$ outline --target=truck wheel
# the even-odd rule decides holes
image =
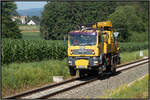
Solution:
[[[83,78],[85,75],[85,71],[83,70],[79,70],[79,74],[80,78]]]
[[[103,78],[104,77],[104,73],[102,69],[99,69],[98,72],[98,76],[99,78]]]
[[[76,70],[74,68],[70,67],[69,68],[70,74],[71,76],[75,76],[76,74]]]
[[[112,66],[111,67],[111,72],[114,76],[116,73],[116,66],[114,65]]]
[[[119,58],[117,60],[117,64],[120,64],[120,57],[116,57]]]
[[[93,76],[97,75],[97,70],[89,70],[89,71],[84,74],[88,73],[86,74],[89,76]]]
[[[109,66],[106,66],[106,72],[105,70],[106,73],[111,72],[111,65],[107,65]]]

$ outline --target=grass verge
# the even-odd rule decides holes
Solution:
[[[19,25],[19,29],[22,31],[39,31],[40,27],[41,26],[33,25]]]
[[[16,93],[14,92],[19,92],[24,90],[29,89],[33,87],[45,84],[52,82],[52,76],[64,76],[64,78],[66,78],[70,77],[69,72],[67,66],[67,59],[63,59],[65,60],[53,60],[45,61],[30,63],[20,63],[22,64],[15,63],[7,65],[2,65],[2,96],[10,95]]]
[[[69,71],[67,65],[67,59],[63,59],[65,60],[50,60],[37,62],[25,63],[18,63],[6,64],[2,65],[2,96],[6,96],[26,90],[33,88],[38,87],[42,85],[51,83],[52,81],[52,76],[64,76],[64,79],[72,77],[69,75]],[[143,58],[139,56],[139,51],[135,51],[137,52],[127,52],[121,53],[121,63],[123,63],[136,60],[141,58]],[[143,54],[144,56],[148,56],[148,50],[143,50]],[[136,56],[136,57],[134,56],[135,54]]]
[[[32,32],[28,31],[23,31],[21,32],[23,36],[23,39],[30,40],[41,40],[44,39],[40,36],[40,32],[34,32],[30,31]]]
[[[107,93],[103,96],[99,97],[102,98],[148,98],[148,79],[149,79],[148,75],[149,77],[148,73],[145,77],[140,80],[136,80],[134,83],[129,86],[127,85],[123,85],[116,89],[111,90],[107,91]]]
[[[122,64],[125,63],[132,61],[133,61],[143,58],[143,57],[144,56],[148,56],[148,49],[144,50],[142,50],[143,52],[143,56],[141,56],[140,55],[140,51],[130,52],[126,52],[120,53],[121,61]]]

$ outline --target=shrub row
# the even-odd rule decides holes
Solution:
[[[57,41],[39,40],[30,40],[12,39],[2,39],[2,47],[1,45],[2,53],[2,64],[14,62],[23,62],[40,61],[46,59],[65,59],[63,58],[67,57],[67,46],[64,46],[64,45],[63,41]],[[121,43],[119,44],[121,52],[124,52],[129,51],[129,52],[138,50],[147,49],[148,47],[148,43],[146,42],[142,43]]]

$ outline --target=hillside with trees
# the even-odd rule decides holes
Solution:
[[[40,29],[41,35],[44,39],[49,40],[58,40],[63,39],[64,36],[67,35],[70,30],[72,30],[76,29],[78,24],[94,23],[94,22],[111,20],[113,24],[114,30],[120,32],[120,36],[119,39],[121,42],[138,41],[143,41],[148,40],[147,35],[148,37],[148,3],[146,2],[135,2],[131,3],[125,2],[113,2],[107,1],[109,2],[50,2],[46,4],[42,13],[41,19],[40,22]]]

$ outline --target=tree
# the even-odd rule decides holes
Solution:
[[[17,5],[12,2],[2,2],[2,38],[14,38],[15,39],[22,38],[22,36],[16,22],[13,22],[11,18],[13,16],[14,16],[18,15],[16,11],[17,7],[15,6]]]
[[[38,25],[39,25],[40,21],[40,17],[38,16],[33,16],[31,17],[34,22]]]
[[[140,34],[146,31],[145,24],[146,23],[147,23],[145,19],[149,17],[143,18],[143,16],[144,14],[141,14],[144,12],[145,13],[145,11],[141,9],[144,9],[138,5],[140,5],[140,3],[135,3],[137,4],[130,5],[118,6],[115,11],[115,12],[110,15],[109,16],[109,20],[111,20],[113,24],[113,27],[116,29],[122,29],[118,31],[121,33],[120,36],[119,40],[123,42],[124,41],[144,41],[145,39],[146,38],[141,39],[140,36],[144,36]],[[141,11],[139,12],[140,8],[143,12],[141,13]]]
[[[107,20],[108,15],[114,12],[114,11],[116,7],[116,3],[112,2],[50,2],[46,4],[42,13],[41,19],[40,22],[40,28],[41,36],[45,39],[53,39],[51,40],[63,39],[63,36],[68,34],[69,31],[76,29],[78,24],[83,24],[90,23]]]
[[[26,25],[31,19],[31,17],[27,15],[27,17],[25,17]]]
[[[15,20],[17,24],[22,24],[22,23],[20,19],[17,19]]]
[[[39,16],[32,16],[31,18],[37,21],[38,23],[40,20]]]

